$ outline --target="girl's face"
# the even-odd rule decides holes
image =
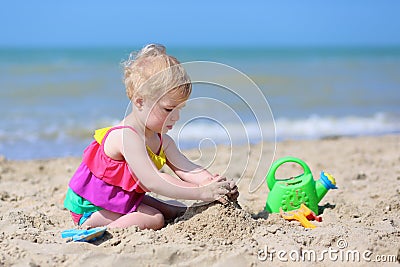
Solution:
[[[159,133],[166,133],[171,130],[180,117],[180,110],[184,107],[186,99],[180,99],[173,93],[167,93],[156,102],[150,101],[144,101],[143,110],[148,115],[145,121],[145,126],[150,130]]]

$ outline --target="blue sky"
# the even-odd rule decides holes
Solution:
[[[39,1],[6,0],[1,3],[0,16],[0,46],[57,46],[117,46],[142,45],[151,42],[162,43],[169,46],[210,46],[214,45],[227,46],[362,46],[400,46],[400,0],[365,0],[303,1],[296,0],[286,1],[243,1],[236,3],[232,1],[135,1],[131,0],[111,1],[78,0],[62,1],[47,0]]]

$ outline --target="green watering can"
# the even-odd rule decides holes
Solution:
[[[299,209],[302,202],[318,216],[318,204],[330,189],[337,189],[335,179],[329,174],[325,172],[321,172],[320,179],[316,181],[314,180],[310,169],[304,161],[294,157],[284,157],[273,163],[266,177],[267,184],[270,191],[266,203],[265,210],[271,213],[278,213],[280,210],[287,211]],[[291,162],[298,163],[303,168],[304,173],[298,176],[285,179],[276,180],[275,175],[276,171],[283,163]]]

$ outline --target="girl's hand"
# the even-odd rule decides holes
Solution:
[[[236,201],[239,196],[239,192],[237,187],[235,184],[234,186],[231,190],[227,195],[228,199],[232,201]]]
[[[236,201],[239,195],[238,188],[236,185],[235,181],[232,179],[228,179],[225,177],[224,177],[229,183],[229,192],[226,194],[225,194],[230,201]],[[221,198],[217,200],[219,201],[223,204],[227,204],[227,200],[225,198]],[[219,174],[215,174],[217,175],[214,175],[214,179],[221,176]]]
[[[201,195],[201,200],[206,201],[214,201],[220,199],[228,193],[230,192],[230,188],[229,181],[224,177],[218,176],[216,177],[209,177],[206,181],[201,184],[205,185],[201,187],[203,191]]]

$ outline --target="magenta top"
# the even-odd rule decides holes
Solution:
[[[129,126],[117,126],[107,130],[100,143],[94,140],[85,150],[83,156],[83,160],[70,181],[69,186],[72,191],[69,190],[65,203],[66,208],[76,213],[81,214],[87,209],[93,209],[93,205],[97,206],[104,209],[123,214],[125,214],[136,211],[142,200],[145,194],[148,190],[139,184],[139,180],[130,169],[125,160],[114,160],[107,156],[104,151],[104,142],[110,132],[115,129],[128,128],[135,132],[135,129]],[[93,204],[91,208],[85,208],[85,203],[88,201]]]

